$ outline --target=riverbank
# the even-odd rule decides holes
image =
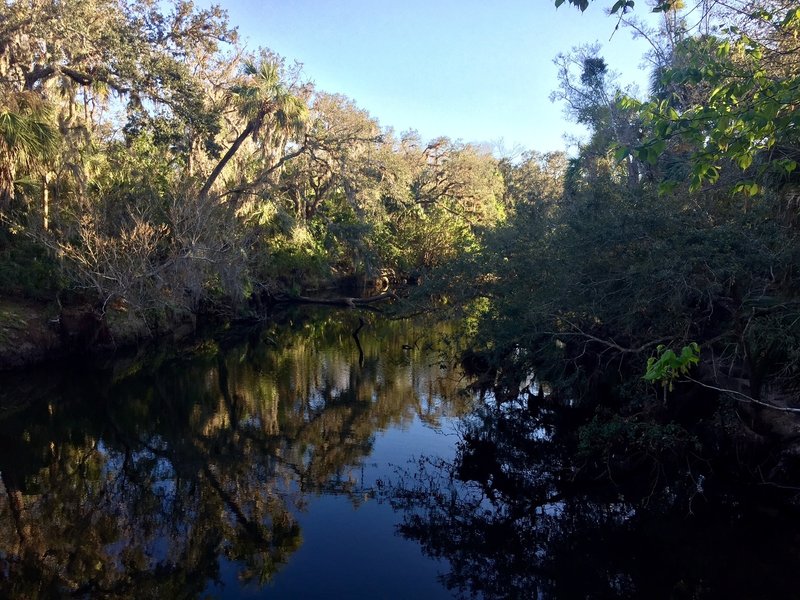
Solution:
[[[63,308],[54,303],[47,303],[15,298],[1,298],[0,303],[0,371],[28,367],[46,362],[84,354],[105,354],[170,335],[177,341],[192,335],[196,330],[197,316],[187,311],[165,311],[150,322],[122,304],[107,307],[103,314],[87,303]]]
[[[58,355],[64,345],[52,320],[58,316],[57,307],[29,301],[0,299],[0,371],[35,364]]]
[[[376,310],[376,305],[384,301],[397,299],[396,295],[385,286],[380,289],[363,286],[357,289],[348,282],[340,283],[318,297],[283,294],[255,298],[249,304],[237,308],[227,304],[208,306],[196,312],[164,308],[144,316],[128,307],[124,302],[109,303],[102,312],[89,303],[78,303],[68,306],[20,298],[0,298],[0,371],[29,367],[55,360],[84,355],[100,356],[159,340],[179,342],[189,339],[197,332],[199,322],[217,326],[226,322],[265,316],[277,304],[312,304]],[[339,294],[330,296],[333,289]]]

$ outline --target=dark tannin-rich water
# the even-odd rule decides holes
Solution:
[[[792,598],[800,587],[800,521],[794,511],[748,500],[749,494],[711,488],[705,480],[674,486],[654,472],[633,485],[579,485],[571,480],[572,458],[564,453],[555,415],[530,411],[523,403],[494,406],[490,399],[461,391],[466,383],[432,345],[448,328],[366,317],[357,339],[352,336],[362,318],[352,310],[298,314],[239,335],[222,335],[183,351],[149,352],[145,359],[118,360],[97,369],[51,368],[2,378],[0,394],[0,598],[168,598]]]

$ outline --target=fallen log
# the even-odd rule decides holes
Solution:
[[[294,296],[287,296],[278,299],[281,301],[300,303],[339,306],[354,308],[360,307],[373,308],[369,305],[379,302],[392,299],[397,299],[397,295],[392,292],[387,291],[372,297],[365,298],[349,297],[325,298],[314,298],[300,295]]]

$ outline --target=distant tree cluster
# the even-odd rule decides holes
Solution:
[[[318,90],[304,80],[299,67],[264,49],[251,54],[236,44],[236,35],[221,8],[199,9],[185,0],[157,3],[144,0],[32,1],[0,5],[0,251],[3,257],[0,280],[6,293],[52,299],[60,290],[75,290],[100,308],[121,303],[151,318],[164,310],[195,311],[206,304],[240,304],[255,295],[293,289],[345,276],[398,278],[447,260],[505,217],[502,180],[496,161],[482,149],[443,138],[425,142],[412,132],[398,136],[383,128],[348,98]]]

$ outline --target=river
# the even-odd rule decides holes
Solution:
[[[452,457],[458,436],[456,419],[467,411],[471,399],[457,392],[464,382],[442,364],[433,346],[437,336],[424,326],[368,318],[355,341],[358,315],[342,311],[306,312],[291,314],[268,326],[252,328],[248,335],[223,335],[182,350],[118,360],[96,368],[50,368],[5,379],[0,430],[0,595],[21,598],[73,595],[89,597],[253,597],[310,598],[451,597],[438,578],[442,563],[423,554],[418,544],[397,534],[398,515],[376,496],[376,482],[389,480],[397,468],[425,453]]]
[[[800,520],[795,509],[768,507],[698,479],[687,492],[655,473],[626,488],[605,482],[587,486],[572,482],[576,462],[564,454],[555,413],[531,411],[523,402],[499,406],[464,390],[466,382],[439,350],[448,326],[386,320],[356,312],[303,310],[245,330],[222,332],[179,350],[167,347],[98,364],[74,364],[4,375],[0,381],[0,597],[19,598],[534,598],[789,598],[799,588]]]

